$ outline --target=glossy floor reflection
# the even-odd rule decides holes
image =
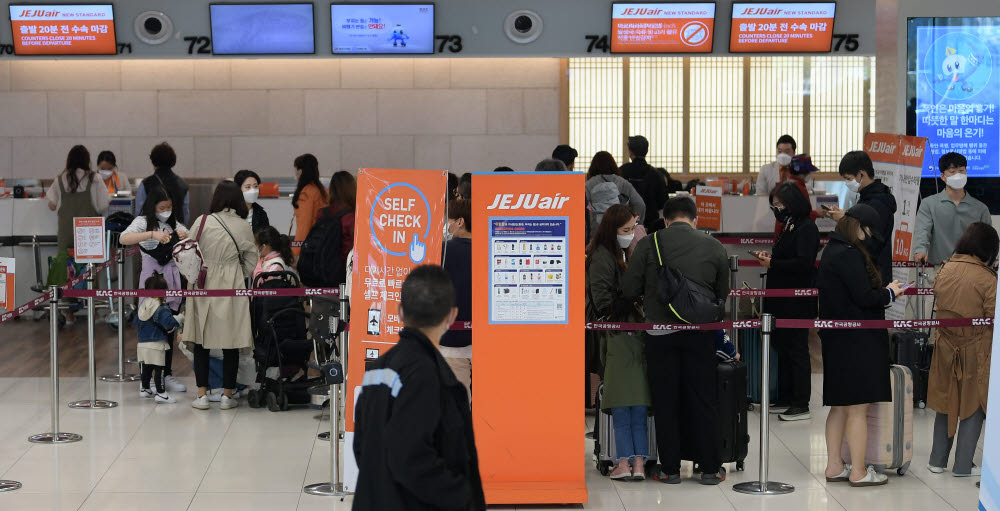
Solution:
[[[174,405],[158,405],[138,397],[137,384],[99,384],[98,398],[119,400],[119,408],[96,411],[68,409],[64,403],[85,398],[89,389],[84,378],[62,379],[62,430],[84,435],[84,442],[59,446],[32,445],[25,440],[31,434],[49,431],[48,379],[38,378],[0,378],[0,478],[22,481],[23,489],[0,495],[0,510],[168,511],[349,510],[351,501],[304,495],[301,487],[328,480],[329,443],[315,440],[316,433],[329,429],[313,410],[301,409],[278,413],[241,407],[235,410],[199,412],[189,407],[187,395]],[[949,472],[936,475],[926,471],[933,412],[915,411],[915,456],[909,473],[901,478],[893,473],[888,486],[875,489],[855,489],[842,484],[827,484],[822,476],[826,460],[823,432],[826,410],[819,406],[819,393],[814,393],[813,420],[793,423],[771,422],[770,479],[794,484],[797,491],[787,496],[759,497],[734,493],[732,484],[757,478],[758,416],[750,416],[751,450],[746,472],[730,472],[728,480],[719,487],[704,487],[690,480],[673,487],[650,481],[639,483],[613,482],[596,472],[592,459],[592,441],[583,439],[583,431],[567,433],[580,436],[590,499],[583,509],[624,510],[666,509],[800,511],[813,510],[880,511],[903,510],[971,510],[977,507],[978,495],[974,479],[952,477]],[[516,509],[560,509],[517,505]],[[820,389],[821,375],[817,375],[815,389]]]

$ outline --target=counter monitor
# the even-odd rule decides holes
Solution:
[[[732,10],[730,52],[735,53],[747,52],[756,53],[788,52],[801,53],[822,53],[831,51],[836,7],[836,3],[733,3]]]
[[[14,51],[16,55],[117,55],[113,8],[110,4],[38,5],[24,5],[10,4],[9,9],[13,38]]]
[[[336,3],[331,5],[332,35],[332,50],[334,54],[434,54],[434,4],[350,4]]]
[[[612,8],[611,53],[711,53],[713,44],[715,13],[715,3],[613,3]]]
[[[210,11],[213,53],[220,55],[314,54],[315,50],[313,4],[211,4]]]

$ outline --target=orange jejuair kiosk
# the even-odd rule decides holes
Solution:
[[[489,504],[570,504],[586,502],[585,459],[581,449],[581,434],[585,428],[580,415],[579,382],[584,365],[584,289],[585,225],[584,174],[583,173],[478,173],[473,176],[474,189],[479,190],[472,201],[474,231],[473,246],[473,420],[486,499]]]

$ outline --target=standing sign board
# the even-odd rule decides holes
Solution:
[[[107,258],[107,248],[105,242],[105,230],[104,217],[74,217],[73,221],[74,231],[74,258],[77,263],[95,263],[104,262]]]
[[[868,133],[864,139],[864,148],[872,160],[875,171],[875,178],[879,179],[890,188],[897,204],[897,208],[894,218],[893,244],[893,261],[907,261],[911,259],[910,251],[916,222],[917,206],[920,195],[919,188],[926,144],[925,138],[879,133]],[[901,296],[886,312],[887,319],[903,319],[908,296]],[[909,282],[909,269],[897,268],[893,270],[893,278],[902,282]]]
[[[423,264],[441,264],[446,205],[447,171],[429,170],[360,169],[358,173],[357,204],[355,223],[355,262],[352,277],[350,324],[357,326],[351,329],[348,356],[345,429],[345,489],[352,492],[356,486],[358,468],[353,455],[354,421],[354,407],[364,375],[366,362],[376,359],[397,343],[402,324],[399,313],[399,306],[402,283],[413,268]]]
[[[473,421],[484,488],[488,504],[570,504],[587,502],[584,462],[578,437],[570,432],[579,431],[579,376],[584,374],[584,226],[585,222],[584,175],[577,173],[478,173],[473,176],[474,187],[481,191],[472,200],[473,223],[481,234],[473,238],[473,358],[474,362]],[[543,420],[524,420],[534,416]]]
[[[698,218],[698,228],[703,230],[718,231],[722,231],[722,217],[721,213],[722,205],[722,188],[713,186],[699,186],[695,189]]]
[[[15,258],[0,258],[0,309],[8,311],[12,310],[15,306],[14,300],[15,300]]]

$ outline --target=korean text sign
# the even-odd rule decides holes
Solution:
[[[718,231],[722,229],[722,187],[700,186],[696,188],[696,194],[695,198],[698,215],[698,228],[702,229]]]
[[[19,55],[113,55],[117,53],[117,45],[114,24],[113,7],[109,4],[97,5],[9,5],[15,53]]]
[[[0,308],[9,311],[15,307],[15,258],[0,258]]]
[[[612,8],[611,49],[612,53],[710,53],[712,49],[714,30],[715,12],[715,3],[615,3]]]
[[[434,170],[361,169],[358,173],[355,231],[355,256],[352,276],[351,303],[351,326],[347,373],[347,387],[345,451],[345,484],[353,487],[358,468],[351,455],[354,429],[354,403],[364,375],[365,361],[380,356],[395,345],[402,325],[399,309],[402,284],[411,270],[422,264],[441,264],[446,206],[447,172]]]
[[[104,262],[107,258],[105,239],[105,232],[104,217],[75,217],[73,221],[74,233],[74,257],[77,262]]]
[[[732,7],[732,22],[730,44],[730,52],[829,52],[831,49],[836,3],[734,3]]]

